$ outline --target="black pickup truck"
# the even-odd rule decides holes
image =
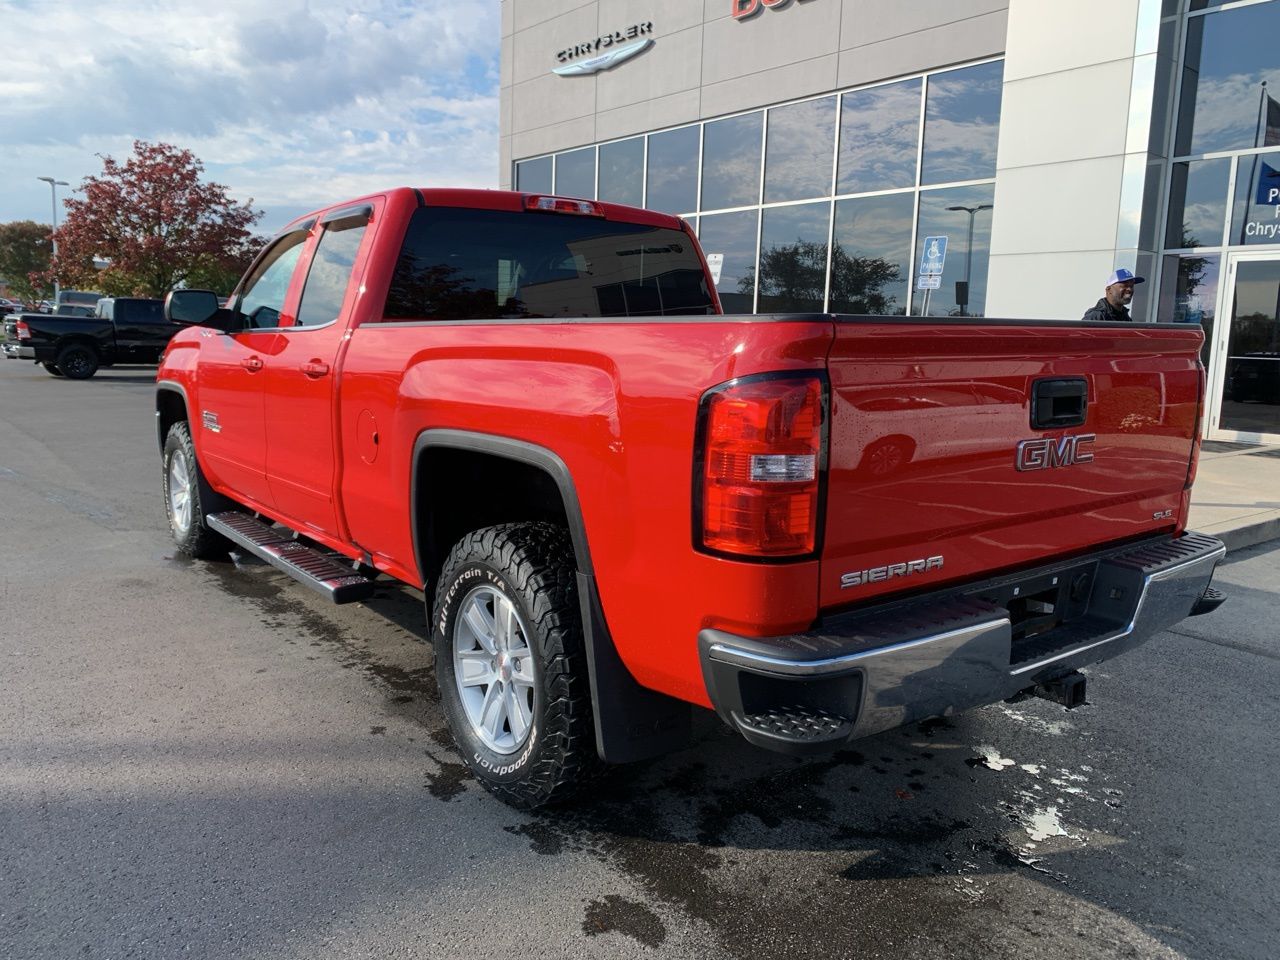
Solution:
[[[170,338],[181,328],[165,319],[162,300],[120,297],[100,299],[91,316],[83,317],[54,314],[23,313],[5,318],[4,355],[9,359],[29,359],[41,364],[51,375],[79,379],[91,378],[100,367],[126,363],[153,364],[158,362]]]

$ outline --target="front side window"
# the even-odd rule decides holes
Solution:
[[[282,237],[255,268],[246,281],[240,297],[239,311],[246,319],[247,326],[253,328],[273,328],[278,326],[291,279],[308,235],[307,231],[299,230]]]
[[[310,267],[298,311],[297,324],[301,326],[314,326],[328,323],[336,319],[340,314],[355,262],[368,222],[365,215],[327,224],[318,245]]]
[[[408,229],[389,292],[385,315],[386,320],[438,320],[445,321],[528,318],[702,315],[715,312],[703,269],[693,241],[682,231],[574,215],[443,207],[416,210]]]

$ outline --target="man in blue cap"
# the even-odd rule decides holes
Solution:
[[[1127,308],[1133,297],[1136,284],[1145,282],[1145,278],[1136,276],[1128,269],[1120,268],[1112,273],[1107,281],[1104,297],[1084,313],[1083,321],[1116,321],[1127,322],[1133,320]]]

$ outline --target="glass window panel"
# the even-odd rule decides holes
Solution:
[[[599,199],[638,207],[643,205],[644,142],[642,136],[628,140],[602,145],[599,151]]]
[[[944,267],[939,288],[929,291],[917,289],[912,292],[912,314],[934,316],[984,316],[994,188],[991,184],[924,192],[920,193],[918,237],[913,263],[919,265],[927,237],[947,237]],[[969,277],[968,302],[962,306],[962,290],[956,283],[965,281]],[[971,222],[973,226],[972,246],[967,242]]]
[[[1231,229],[1229,239],[1230,244],[1280,244],[1280,152],[1239,158]]]
[[[753,210],[715,215],[705,215],[700,218],[699,239],[704,252],[709,257],[717,255],[723,258],[717,289],[725,312],[731,314],[750,314],[754,309],[756,240],[758,229],[758,211]]]
[[[552,157],[543,157],[537,159],[518,162],[516,166],[516,189],[524,192],[548,194],[553,192],[552,186]]]
[[[1165,257],[1162,275],[1157,320],[1161,322],[1176,322],[1199,323],[1204,327],[1205,341],[1202,350],[1202,361],[1207,368],[1209,364],[1217,297],[1220,260],[1219,256],[1172,255]]]
[[[927,184],[994,177],[1002,93],[1003,61],[999,61],[933,75],[929,77],[924,138],[922,183]]]
[[[669,213],[680,214],[695,211],[697,199],[697,172],[699,141],[699,127],[693,126],[651,135],[648,140],[647,208]]]
[[[595,172],[596,160],[594,147],[557,154],[555,172],[555,195],[587,199],[595,199]]]
[[[1225,429],[1254,433],[1280,434],[1280,261],[1239,261],[1235,274],[1235,287],[1228,344],[1223,402],[1220,417],[1220,426]]]
[[[770,109],[768,117],[764,198],[766,202],[787,201],[829,196],[831,191],[835,137],[835,97]]]
[[[602,316],[705,315],[711,310],[711,295],[694,245],[682,231],[582,216],[532,216],[520,211],[475,209],[458,207],[423,207],[415,211],[404,239],[389,290],[384,315],[389,320],[452,320]]]
[[[762,113],[756,113],[705,124],[703,137],[702,186],[701,209],[710,210],[755,204],[759,202]]]
[[[831,204],[827,201],[816,203],[768,209],[764,210],[761,234],[759,313],[815,312],[823,310],[827,270],[827,257]]]
[[[1230,161],[1223,159],[1173,164],[1165,247],[1170,248],[1188,248],[1219,245],[1225,220]]]
[[[837,194],[868,192],[914,186],[916,178],[922,79],[916,79],[845,94],[842,101],[841,130]]]
[[[341,310],[357,256],[368,222],[366,216],[328,224],[325,229],[312,260],[304,287],[296,323],[301,326],[322,325],[336,320]]]
[[[1280,58],[1276,51],[1276,39],[1280,34],[1280,3],[1266,3],[1217,12],[1188,20],[1184,68],[1176,151],[1179,156],[1280,144],[1280,102],[1275,99],[1280,91]],[[1272,91],[1269,101],[1261,82],[1268,81]]]
[[[838,201],[836,205],[830,300],[830,312],[887,315],[904,315],[909,300],[908,283],[910,267],[912,224],[915,207],[915,193],[905,193]]]

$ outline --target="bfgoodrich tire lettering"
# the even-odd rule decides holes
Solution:
[[[507,803],[526,810],[566,798],[599,768],[571,543],[567,530],[545,522],[490,526],[467,535],[450,551],[435,594],[432,627],[436,674],[446,719],[463,758],[481,784]],[[488,708],[506,694],[521,700],[494,714]],[[505,627],[498,621],[509,614]]]
[[[197,559],[208,559],[224,556],[229,543],[205,524],[205,513],[226,509],[229,503],[210,488],[200,469],[187,423],[180,420],[169,429],[163,452],[163,490],[165,507],[172,535],[180,552]]]

